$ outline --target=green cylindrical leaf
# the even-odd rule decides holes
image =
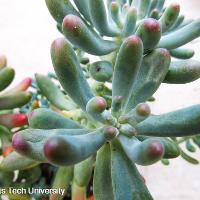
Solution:
[[[139,104],[133,109],[129,112],[121,116],[120,115],[119,122],[122,123],[128,123],[132,125],[132,126],[136,126],[135,125],[149,117],[149,116],[151,113],[150,106],[149,108],[148,104],[144,103],[141,103]]]
[[[120,29],[122,26],[121,18],[119,17],[121,17],[120,14],[121,14],[120,11],[120,7],[118,2],[114,1],[112,3],[111,1],[110,10],[111,16],[113,20]]]
[[[83,127],[77,123],[76,122],[65,117],[57,113],[50,110],[51,109],[40,108],[31,112],[28,116],[29,125],[31,128],[40,129],[79,129]]]
[[[62,110],[71,110],[76,108],[76,106],[72,101],[68,100],[65,96],[60,90],[54,83],[51,79],[46,76],[40,74],[36,74],[35,76],[36,78],[37,84],[42,94],[55,106]]]
[[[160,85],[163,81],[168,71],[171,60],[169,52],[165,49],[156,49],[150,53],[145,56],[144,55],[143,61],[136,79],[133,85],[131,97],[128,103],[126,110],[129,111],[133,108],[138,104],[142,102],[144,102],[154,94]]]
[[[185,16],[183,15],[182,15],[178,16],[178,17],[174,23],[169,30],[169,31],[173,31],[180,27],[180,26],[184,20],[185,18]]]
[[[110,146],[109,144],[105,144],[97,153],[96,164],[94,174],[94,180],[93,184],[94,188],[94,196],[96,200],[104,200],[108,199],[110,200],[114,200],[114,196],[113,191],[111,173],[111,157]]]
[[[147,11],[148,16],[149,16],[151,12],[155,9],[159,0],[151,0],[151,1],[148,8],[148,13]]]
[[[89,100],[93,97],[93,95],[87,82],[82,71],[80,64],[76,55],[72,47],[67,40],[63,39],[64,38],[60,38],[56,40],[52,43],[51,50],[51,55],[54,68],[55,71],[61,84],[70,97],[84,110],[86,109],[86,105]]]
[[[159,11],[157,9],[153,9],[150,14],[149,17],[157,20],[159,19]]]
[[[192,19],[184,19],[180,25],[176,28],[177,30],[182,28],[196,21]]]
[[[31,86],[32,82],[32,78],[26,77],[28,78],[23,79],[22,81],[12,88],[3,93],[3,95],[6,95],[18,92],[22,92],[25,91]]]
[[[89,11],[89,4],[88,0],[80,0],[82,1],[78,0],[73,0],[75,4],[79,10],[82,15],[84,16],[87,21],[91,22],[91,19]]]
[[[198,135],[193,137],[192,138],[193,142],[199,147],[200,147],[200,136]]]
[[[93,79],[97,80],[95,81],[104,82],[109,81],[111,79],[113,72],[113,68],[111,63],[107,61],[97,61],[99,62],[92,63],[89,68],[90,73]]]
[[[162,31],[159,23],[156,19],[150,18],[146,18],[148,19],[144,19],[140,24],[136,32],[136,35],[140,37],[142,40],[144,47],[145,50],[154,49],[159,42],[161,37]]]
[[[15,73],[14,69],[6,67],[6,68],[1,69],[0,72],[0,91],[4,90],[6,88],[10,85],[14,78]]]
[[[100,97],[93,97],[93,98],[89,100],[86,106],[86,110],[89,115],[95,120],[100,121],[100,122],[105,124],[109,124],[111,125],[115,123],[115,121],[110,112],[106,110],[107,106],[107,103],[104,98]]]
[[[135,30],[137,18],[137,9],[133,7],[130,7],[128,10],[124,24],[123,31],[122,30],[123,34],[123,37],[127,37],[133,34]]]
[[[80,59],[80,63],[84,65],[88,64],[90,61],[88,57],[83,57],[81,58]]]
[[[4,95],[0,96],[0,110],[13,109],[19,107],[20,107],[26,104],[30,101],[31,97],[31,94],[28,92],[16,92],[18,93],[13,93],[8,95]]]
[[[106,127],[108,128],[104,128],[98,129],[94,132],[83,135],[75,136],[64,135],[56,136],[50,138],[45,142],[44,147],[44,153],[48,161],[54,164],[59,165],[71,165],[75,164],[84,160],[90,156],[96,153],[97,150],[105,143],[109,140],[113,139],[116,135],[117,133],[117,129],[113,127]]]
[[[93,156],[91,157],[90,157],[83,161],[79,163],[74,166],[74,181],[78,186],[83,187],[87,187],[91,178],[93,169],[94,162],[95,160]]]
[[[120,144],[117,140],[116,140],[112,142],[111,147],[111,172],[113,189],[114,199],[117,200],[131,200],[135,199],[142,200],[153,200],[153,199],[148,190],[143,180],[136,167],[127,156],[123,150]]]
[[[160,11],[162,10],[165,3],[165,0],[158,0],[156,8]]]
[[[195,165],[199,164],[199,161],[196,159],[187,154],[182,150],[181,151],[181,157],[187,161],[192,164],[196,164]]]
[[[113,51],[118,48],[118,46],[115,42],[106,40],[104,40],[93,30],[82,21],[78,16],[72,15],[68,15],[64,18],[62,28],[63,26],[63,32],[66,38],[74,45],[84,51],[90,54],[95,55],[105,55],[112,52]]]
[[[125,40],[121,46],[119,51],[114,69],[113,80],[113,86],[112,95],[113,99],[118,96],[120,96],[123,98],[122,102],[121,111],[119,112],[123,112],[128,102],[130,96],[134,81],[137,76],[138,71],[141,64],[143,53],[143,47],[142,42],[139,37],[133,35],[129,37]]]
[[[88,0],[89,2],[89,10],[92,23],[97,30],[98,30],[100,34],[111,37],[119,35],[119,31],[117,27],[111,22],[110,22],[106,12],[106,8],[104,4],[104,1],[100,0]]]
[[[126,3],[126,5],[125,3],[122,7],[122,9],[121,13],[124,18],[125,18],[127,14],[130,7],[134,7],[135,6],[131,6]]]
[[[161,162],[162,164],[167,166],[170,165],[170,161],[167,159],[161,159]]]
[[[163,143],[165,151],[164,154],[163,158],[170,159],[178,157],[180,155],[180,151],[179,147],[176,142],[172,141],[171,139],[165,138],[155,138],[157,139],[161,142]]]
[[[177,143],[174,141],[168,138],[154,137],[156,139],[160,141],[163,145],[165,150],[164,155],[162,160],[175,158],[179,156],[180,154],[180,149]],[[141,141],[143,141],[147,139],[148,139],[152,138],[148,136],[139,136],[141,135],[137,136],[137,140],[138,139]]]
[[[165,10],[160,19],[159,18],[160,25],[161,23],[162,33],[164,33],[169,30],[176,21],[179,15],[180,9],[180,5],[176,3],[171,3]]]
[[[195,52],[194,51],[193,49],[179,48],[171,50],[170,51],[171,56],[172,56],[179,59],[189,59],[193,57]]]
[[[138,135],[157,136],[162,137],[180,137],[184,136],[191,135],[199,134],[200,130],[200,105],[194,105],[196,106],[192,106],[175,111],[164,114],[151,116],[142,122],[136,125],[136,129],[138,133]]]
[[[169,49],[174,49],[186,44],[187,43],[191,41],[200,36],[200,20],[195,20],[195,21],[173,32],[168,34],[168,35],[162,37],[158,45],[158,47],[161,47]]]
[[[192,152],[196,152],[196,149],[189,139],[188,139],[185,144],[185,146],[188,151],[194,153]]]
[[[138,15],[138,19],[143,19],[147,14],[148,10],[151,0],[140,0],[139,2]]]
[[[120,135],[119,139],[122,146],[127,155],[131,161],[142,166],[151,165],[155,163],[160,160],[163,156],[165,151],[164,146],[162,142],[156,138],[151,138],[147,139],[142,142],[141,142],[137,139],[134,137],[130,138],[125,136]]]
[[[62,22],[65,16],[69,14],[77,15],[77,16],[79,15],[77,11],[74,8],[70,1],[71,0],[45,0],[47,7],[53,18],[60,24],[62,24]]]
[[[94,97],[90,99],[87,104],[86,109],[88,113],[92,113],[99,114],[101,113],[106,109],[107,105],[107,104],[104,98],[102,97]]]
[[[47,160],[44,155],[43,148],[45,143],[49,138],[53,138],[54,136],[57,138],[64,136],[69,136],[76,135],[87,134],[89,131],[85,129],[53,129],[49,130],[35,129],[26,129],[15,134],[12,139],[12,144],[14,149],[19,153],[25,156],[40,162],[47,162]]]
[[[199,77],[200,79],[200,62],[195,60],[185,60],[181,61],[173,61],[170,66],[169,70],[164,80],[165,83],[178,84],[183,84],[191,82],[197,80]]]

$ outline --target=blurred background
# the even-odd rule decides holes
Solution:
[[[55,38],[60,37],[59,33],[55,27],[55,22],[51,17],[46,7],[44,0],[0,0],[0,53],[7,54],[9,65],[16,69],[16,77],[15,82],[20,81],[23,77],[32,76],[37,72],[45,74],[50,71],[53,71],[50,56],[50,45]],[[149,188],[156,200],[199,200],[200,177],[200,165],[193,165],[188,163],[180,158],[171,161],[169,166],[165,166],[160,163],[149,167],[140,168],[140,170],[144,176],[147,184]],[[169,85],[163,84],[155,95],[156,99],[156,103],[152,103],[151,107],[155,114],[170,111],[179,108],[200,103],[200,81],[196,81],[192,83],[184,85]],[[181,3],[181,13],[186,15],[189,18],[200,18],[199,7],[200,9],[200,0],[177,0],[175,1]],[[198,39],[189,44],[196,50],[195,59],[200,60],[200,39]],[[194,156],[200,160],[200,150]],[[168,0],[167,3],[174,1],[174,0]]]

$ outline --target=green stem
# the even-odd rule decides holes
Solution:
[[[88,199],[86,197],[86,188],[85,186],[81,187],[76,184],[74,180],[72,186],[72,200],[84,200]]]

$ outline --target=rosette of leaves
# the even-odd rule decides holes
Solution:
[[[21,155],[40,163],[50,163],[59,167],[52,188],[68,187],[71,183],[72,199],[86,199],[86,189],[94,168],[93,186],[94,190],[94,199],[99,200],[111,199],[116,200],[130,200],[135,199],[148,200],[153,199],[135,165],[150,165],[162,159],[170,159],[179,156],[181,152],[174,137],[196,136],[200,131],[200,104],[158,115],[152,114],[150,108],[146,102],[157,90],[162,83],[172,84],[180,84],[187,83],[197,80],[200,76],[200,62],[190,58],[194,55],[194,50],[182,48],[182,46],[200,36],[200,20],[188,20],[180,14],[180,6],[175,2],[164,8],[164,0],[105,1],[99,0],[74,0],[73,4],[67,0],[46,0],[47,7],[55,20],[59,29],[65,38],[58,38],[52,43],[51,50],[52,61],[57,78],[67,95],[63,95],[54,84],[41,75],[35,75],[39,87],[43,93],[52,103],[64,111],[65,116],[44,108],[35,110],[29,115],[29,129],[18,132],[13,137],[12,143],[15,150]],[[95,56],[100,56],[98,61],[83,67],[79,56],[81,52],[91,54]],[[63,199],[58,195],[51,195],[50,199]],[[88,81],[85,72],[97,82]],[[110,83],[111,87],[107,87],[106,83]],[[171,60],[171,56],[178,60]]]

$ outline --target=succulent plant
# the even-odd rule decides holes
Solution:
[[[137,170],[136,165],[150,165],[162,159],[171,159],[183,154],[178,144],[177,137],[190,136],[199,146],[199,139],[200,127],[200,105],[196,105],[159,115],[152,114],[147,102],[157,90],[162,83],[172,84],[180,84],[192,82],[200,77],[200,62],[191,59],[194,54],[194,50],[182,48],[182,46],[200,36],[200,20],[188,20],[183,16],[179,14],[180,8],[179,4],[173,3],[164,8],[165,0],[139,0],[129,1],[123,0],[113,1],[109,0],[105,2],[101,0],[73,0],[74,5],[68,0],[46,0],[47,7],[57,23],[58,28],[65,38],[58,38],[51,45],[51,57],[56,76],[65,92],[61,92],[52,80],[42,75],[37,74],[36,79],[38,86],[43,94],[50,102],[62,111],[58,113],[46,108],[37,109],[29,114],[29,129],[20,131],[13,136],[12,144],[18,156],[17,166],[12,165],[12,169],[25,169],[40,163],[49,163],[59,167],[54,181],[53,188],[67,188],[72,181],[72,200],[86,199],[86,189],[94,169],[93,182],[95,200],[113,199],[118,200],[130,200],[135,199],[148,200],[153,199],[146,186],[143,178]],[[100,56],[98,60],[92,64],[84,53]],[[52,194],[49,199],[63,199],[63,196]],[[12,154],[2,161],[6,163]],[[171,61],[171,56],[178,59]]]
[[[22,113],[19,112],[19,108],[29,102],[31,98],[31,94],[30,93],[26,91],[31,84],[32,80],[31,78],[26,78],[19,83],[17,85],[10,89],[4,90],[13,82],[15,74],[15,70],[12,68],[7,66],[7,60],[6,56],[2,55],[0,55],[0,93],[1,91],[0,98],[0,120],[1,134],[2,138],[1,139],[5,137],[9,137],[12,135],[7,135],[7,134],[11,129],[27,125],[28,124],[28,120],[26,115]]]
[[[7,59],[5,55],[0,55],[0,92],[1,90],[0,99],[0,143],[1,141],[0,148],[1,150],[0,155],[5,159],[10,154],[15,155],[14,150],[12,146],[12,135],[17,131],[27,126],[28,122],[27,114],[20,112],[20,107],[23,106],[29,102],[31,98],[31,94],[26,91],[31,84],[32,80],[31,78],[26,78],[19,83],[15,86],[11,88],[7,89],[8,86],[13,82],[15,74],[15,70],[12,68],[7,66]],[[14,177],[14,171],[6,171],[0,168],[0,187],[6,187],[10,186]],[[11,161],[8,167],[12,168],[13,163]]]

